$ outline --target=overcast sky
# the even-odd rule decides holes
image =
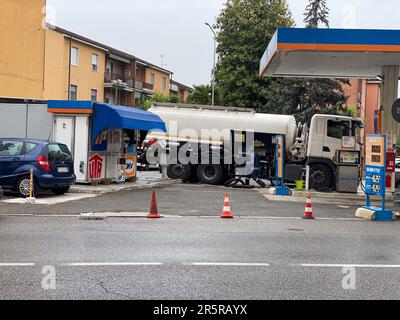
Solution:
[[[158,65],[163,61],[163,67],[173,72],[175,80],[188,85],[209,83],[212,65],[213,47],[212,32],[203,24],[207,22],[214,23],[226,0],[47,0],[49,8],[48,20],[52,23],[134,55]],[[400,2],[396,0],[327,0],[331,11],[330,19],[331,27],[344,28],[383,28],[400,29],[399,15],[400,9]],[[298,27],[303,27],[303,13],[308,0],[287,0]]]

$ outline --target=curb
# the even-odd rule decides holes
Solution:
[[[70,190],[70,193],[75,193],[96,194],[104,194],[117,192],[122,191],[143,190],[151,189],[155,188],[159,188],[163,186],[171,185],[175,184],[182,183],[182,180],[162,180],[164,181],[152,182],[147,183],[149,184],[141,185],[133,185],[125,187],[117,188],[112,188],[108,189],[100,190],[99,189],[93,190],[82,188],[76,186],[72,186]]]
[[[361,201],[366,200],[366,195],[364,194],[356,194],[338,193],[336,192],[330,193],[311,191],[310,192],[302,191],[298,191],[294,190],[292,196],[297,197],[306,197],[309,193],[313,198],[328,199],[348,200],[352,200]],[[393,194],[387,192],[386,197],[386,201],[393,201]],[[372,201],[376,200],[380,200],[380,196],[372,196],[370,197]]]

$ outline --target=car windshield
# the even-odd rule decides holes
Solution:
[[[46,149],[47,156],[50,161],[62,160],[71,160],[72,158],[71,154],[67,146],[62,144],[49,144]]]

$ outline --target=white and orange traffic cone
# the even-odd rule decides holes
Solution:
[[[308,194],[306,202],[304,216],[303,218],[306,219],[314,219],[313,213],[312,210],[311,198],[310,194]]]
[[[147,217],[148,218],[152,218],[150,219],[157,218],[161,218],[160,213],[159,215],[157,204],[156,198],[156,194],[153,190],[152,196],[151,205],[150,211]]]
[[[224,203],[223,210],[221,216],[221,218],[226,219],[232,219],[233,217],[233,215],[230,208],[230,204],[229,197],[228,193],[226,193]]]

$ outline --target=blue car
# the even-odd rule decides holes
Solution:
[[[30,172],[32,168],[34,179],[32,192],[34,196],[42,190],[51,190],[57,194],[63,194],[69,191],[71,185],[75,184],[76,178],[74,171],[73,160],[70,151],[66,145],[54,142],[37,140],[0,138],[0,185],[4,190],[11,191],[16,191],[23,197],[28,197],[30,194]]]

